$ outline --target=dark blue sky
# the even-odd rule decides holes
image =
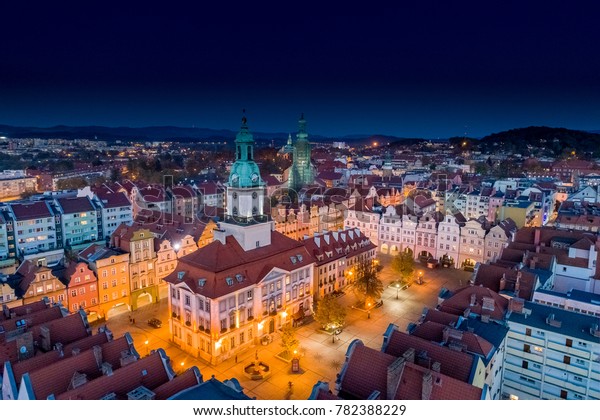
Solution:
[[[373,5],[363,8],[320,6],[317,10],[303,2],[265,6],[251,2],[243,6],[202,4],[191,7],[164,2],[161,7],[112,5],[105,2],[81,2],[80,6],[62,9],[56,1],[44,9],[26,5],[0,5],[0,123],[20,125],[92,124],[116,126],[171,125],[237,129],[241,109],[246,107],[251,128],[256,131],[295,131],[299,112],[306,112],[310,132],[328,135],[385,133],[402,136],[446,137],[465,133],[476,136],[511,128],[532,125],[547,125],[583,129],[600,129],[600,27],[598,2],[447,2],[424,1],[386,6]]]

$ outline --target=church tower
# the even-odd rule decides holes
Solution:
[[[314,168],[311,161],[311,147],[308,140],[308,135],[306,131],[306,121],[303,114],[302,114],[299,121],[299,129],[294,147],[293,162],[288,182],[289,188],[299,191],[303,186],[312,185],[314,182]]]
[[[382,167],[382,175],[383,179],[391,179],[393,173],[392,156],[390,152],[391,151],[387,151],[385,157],[384,163]]]
[[[219,223],[219,229],[215,231],[214,238],[225,244],[225,237],[232,234],[245,250],[253,249],[270,244],[271,238],[272,223],[264,213],[264,203],[266,187],[260,176],[259,168],[253,158],[254,150],[254,139],[247,126],[247,120],[244,115],[240,130],[235,139],[235,161],[232,167],[227,185],[226,213],[224,222]]]

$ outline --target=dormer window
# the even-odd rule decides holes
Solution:
[[[226,280],[226,282],[228,286],[232,286],[233,284],[233,279],[231,277],[227,277]]]
[[[178,280],[182,280],[185,274],[185,272],[183,271],[181,271],[177,273],[177,276]]]
[[[297,260],[295,256],[291,256],[290,259],[292,263],[292,264],[296,264]]]
[[[239,283],[243,282],[244,278],[243,275],[239,274],[236,274],[235,277],[238,283]]]
[[[200,287],[204,287],[205,283],[206,283],[206,279],[204,278],[200,278],[198,281],[198,286]]]
[[[303,261],[303,256],[299,254],[297,256],[298,261],[301,262]]]

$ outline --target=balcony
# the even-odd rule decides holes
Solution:
[[[538,346],[545,347],[545,341],[542,339],[531,336],[517,332],[513,331],[509,331],[508,336],[510,338],[530,344],[533,344]]]
[[[549,341],[547,345],[548,348],[553,349],[566,354],[589,360],[590,356],[590,352],[571,347],[567,347],[566,344]]]
[[[535,362],[539,364],[543,364],[543,357],[534,353],[530,353],[511,347],[507,347],[507,353],[521,358],[526,360]]]

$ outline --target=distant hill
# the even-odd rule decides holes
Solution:
[[[61,125],[43,128],[39,127],[23,127],[7,125],[0,125],[0,136],[16,138],[32,138],[95,139],[112,142],[117,140],[128,141],[186,141],[212,140],[216,141],[231,140],[235,138],[237,131],[222,129],[216,129],[189,127],[161,126],[139,127],[74,126]],[[319,142],[330,142],[336,140],[345,141],[350,144],[365,144],[375,142],[404,144],[425,141],[424,139],[408,139],[386,135],[359,134],[336,137],[332,137],[309,133],[309,140]],[[252,132],[257,141],[269,141],[274,140],[276,144],[280,145],[287,141],[288,133],[276,132]]]
[[[532,127],[513,129],[488,135],[484,137],[479,141],[479,145],[482,150],[488,152],[492,152],[500,148],[505,151],[516,153],[527,154],[530,150],[529,146],[542,149],[556,155],[574,150],[578,153],[600,153],[600,134],[591,132],[561,128],[530,126]]]

